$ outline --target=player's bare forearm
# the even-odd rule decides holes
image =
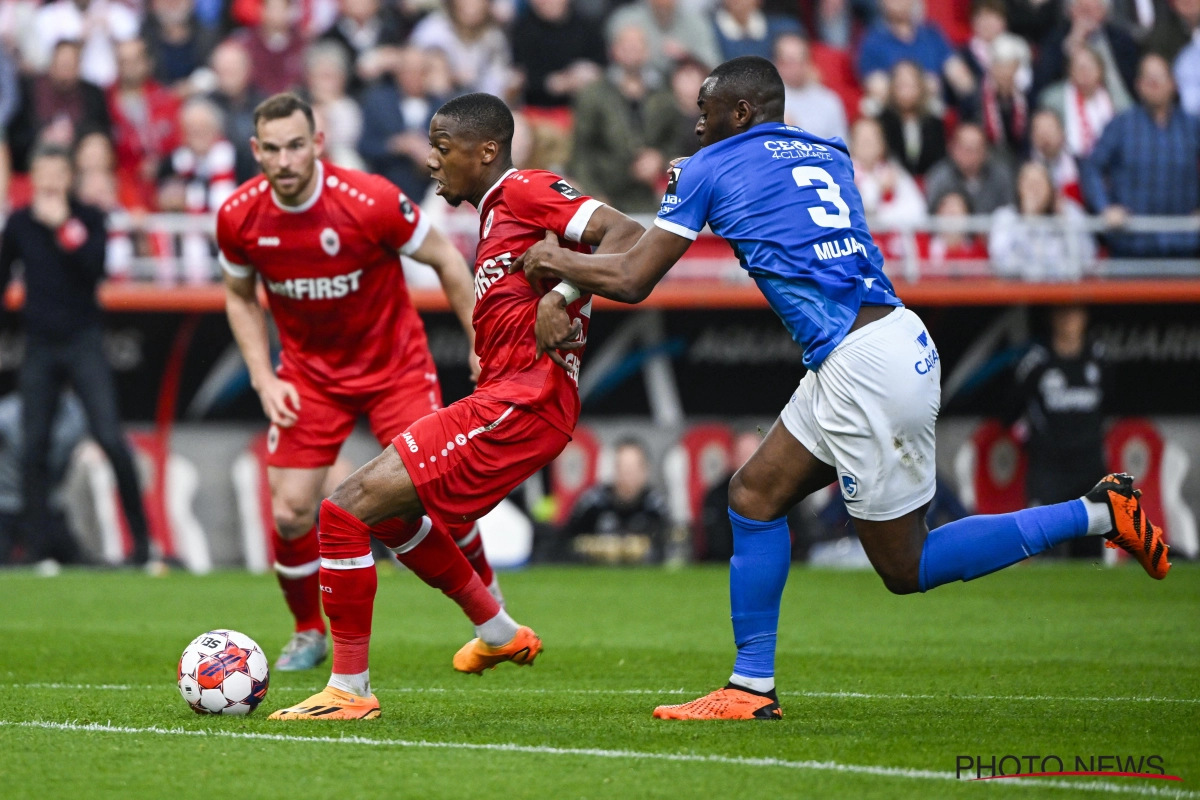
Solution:
[[[422,245],[413,255],[415,259],[429,265],[436,271],[450,306],[458,318],[468,340],[472,379],[478,379],[479,368],[474,352],[474,330],[473,326],[474,286],[470,270],[463,256],[451,242],[437,228],[431,228]]]
[[[275,374],[270,359],[269,340],[265,313],[258,300],[256,293],[255,277],[237,278],[226,274],[224,280],[226,293],[226,311],[230,326],[248,369],[252,383],[257,390],[263,383],[264,377]]]
[[[608,254],[580,254],[547,242],[538,243],[521,257],[521,266],[530,278],[555,276],[569,282],[581,290],[626,303],[638,303],[645,299],[659,281],[687,250],[692,241],[654,226],[642,235],[628,252]]]

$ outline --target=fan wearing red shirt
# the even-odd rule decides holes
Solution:
[[[384,179],[319,161],[324,135],[314,129],[311,107],[292,94],[271,97],[256,108],[256,137],[250,142],[265,175],[244,184],[219,208],[216,237],[225,274],[227,316],[271,425],[268,435],[268,476],[273,504],[275,571],[295,620],[295,631],[275,669],[291,671],[316,667],[327,655],[318,571],[321,563],[314,517],[327,473],[359,416],[365,416],[383,447],[417,419],[442,407],[440,387],[422,323],[411,302],[402,276],[400,253],[433,266],[469,339],[473,341],[471,277],[463,257],[398,188]],[[447,542],[456,563],[465,568],[451,584],[417,564],[412,571],[458,600],[470,577],[501,599],[474,522],[438,525],[423,546],[397,555],[404,564]],[[265,315],[256,295],[256,277],[260,278],[282,343],[282,361],[277,375],[271,364]]]
[[[440,196],[456,206],[467,200],[480,212],[480,241],[476,251],[474,324],[482,371],[475,393],[410,425],[381,455],[346,479],[320,507],[321,587],[334,642],[333,673],[325,690],[293,707],[273,713],[271,719],[367,719],[379,716],[379,703],[369,689],[368,650],[376,582],[368,537],[382,524],[393,524],[392,546],[402,549],[423,536],[422,517],[447,526],[472,521],[486,514],[523,481],[553,460],[570,440],[579,412],[577,377],[592,301],[564,283],[533,286],[520,274],[509,275],[506,268],[533,244],[550,236],[580,251],[623,253],[642,235],[640,224],[579,192],[555,174],[538,170],[515,170],[510,159],[514,119],[501,99],[480,92],[455,98],[441,107],[431,122],[429,166]],[[465,609],[476,624],[477,637],[456,653],[452,664],[457,671],[478,674],[505,661],[530,665],[541,651],[541,641],[530,628],[518,625],[486,592],[475,595],[479,606]],[[533,329],[543,296],[565,296],[575,341],[544,360],[537,348]]]

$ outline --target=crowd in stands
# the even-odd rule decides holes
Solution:
[[[582,189],[630,213],[654,212],[665,185],[667,162],[695,151],[696,93],[711,67],[731,57],[753,54],[773,59],[786,83],[786,122],[848,143],[867,210],[886,225],[913,225],[932,217],[996,214],[992,237],[942,235],[921,243],[927,258],[989,257],[1000,271],[1053,278],[1062,253],[1093,254],[1097,245],[1079,221],[1090,212],[1117,229],[1132,215],[1193,215],[1200,201],[1200,0],[974,0],[816,0],[290,0],[0,0],[0,128],[6,133],[0,167],[0,200],[7,208],[26,202],[28,157],[39,141],[74,147],[80,197],[111,211],[209,213],[257,169],[249,148],[254,106],[271,93],[292,89],[313,103],[333,162],[382,173],[412,196],[426,197],[427,126],[438,105],[459,92],[484,91],[503,96],[518,115],[517,166],[549,168],[569,175]],[[1112,256],[1187,257],[1200,253],[1200,235],[1185,233],[1109,234],[1100,243]],[[207,241],[164,242],[142,237],[117,246],[149,256],[174,247],[189,280],[211,278]],[[1029,225],[1030,215],[1066,218],[1058,230]]]

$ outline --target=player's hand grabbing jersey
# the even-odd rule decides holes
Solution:
[[[570,375],[547,358],[537,359],[534,331],[538,301],[557,281],[534,289],[520,272],[509,276],[506,267],[551,230],[559,236],[561,244],[583,253],[591,250],[579,241],[599,202],[581,194],[554,173],[543,170],[509,170],[480,202],[481,227],[475,265],[475,306],[473,318],[482,370],[476,394],[529,408],[569,436],[580,414],[577,381],[582,348],[564,356],[573,369]],[[591,310],[591,296],[586,294],[566,309],[571,318],[582,321],[582,337],[585,342]]]
[[[421,247],[430,226],[416,205],[387,179],[317,161],[318,185],[310,200],[295,209],[278,204],[265,179],[258,177],[242,185],[220,208],[217,219],[217,239],[222,267],[234,277],[250,277],[255,269],[262,277],[283,346],[284,369],[297,372],[317,386],[327,386],[347,394],[372,392],[392,383],[414,345],[425,348],[424,328],[410,301],[398,254],[411,254]]]

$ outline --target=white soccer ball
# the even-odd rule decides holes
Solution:
[[[230,630],[213,630],[196,637],[183,652],[178,665],[178,688],[183,698],[197,714],[245,715],[253,711],[267,695],[269,677],[268,660],[260,647],[249,637],[239,632]]]

